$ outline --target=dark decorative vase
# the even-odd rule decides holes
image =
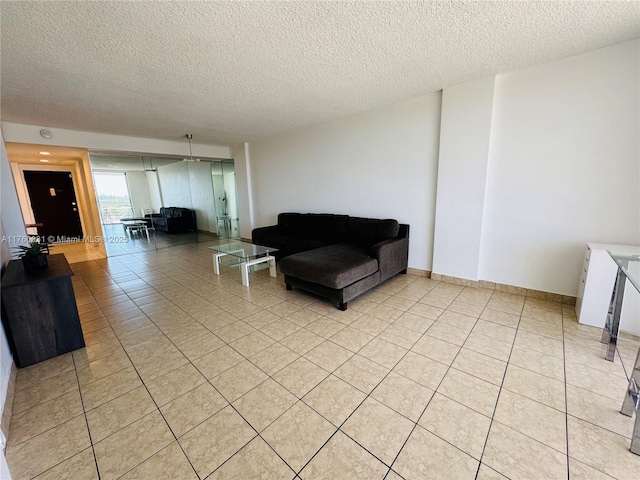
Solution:
[[[47,256],[45,253],[41,253],[37,255],[26,255],[21,258],[25,272],[30,273],[35,273],[46,269],[48,265]]]

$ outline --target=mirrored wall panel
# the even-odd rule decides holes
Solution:
[[[90,157],[94,182],[100,213],[107,255],[113,256],[199,242],[220,242],[220,237],[239,237],[239,220],[237,212],[236,186],[233,160],[200,159],[192,161],[180,158],[149,156],[98,154],[92,153]]]
[[[210,167],[211,179],[213,190],[215,214],[216,231],[219,236],[234,238],[239,238],[239,221],[237,210],[236,182],[234,165],[233,161],[223,161],[221,162],[212,162]]]

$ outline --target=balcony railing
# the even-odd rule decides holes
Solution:
[[[101,219],[103,224],[113,224],[120,223],[120,219],[125,218],[131,218],[135,216],[132,207],[111,207],[109,208],[101,208]]]

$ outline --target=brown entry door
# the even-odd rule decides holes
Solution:
[[[24,175],[36,223],[44,224],[39,229],[39,234],[47,238],[53,236],[56,242],[61,237],[82,237],[83,235],[79,214],[79,210],[73,185],[71,174],[67,172],[37,171],[25,171]]]

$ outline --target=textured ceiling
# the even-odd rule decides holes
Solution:
[[[2,121],[154,138],[179,139],[186,132],[194,133],[194,142],[227,145],[313,125],[493,74],[525,68],[639,37],[640,15],[639,2],[507,2],[324,2],[302,1],[280,2],[53,2],[1,1],[1,83]]]

